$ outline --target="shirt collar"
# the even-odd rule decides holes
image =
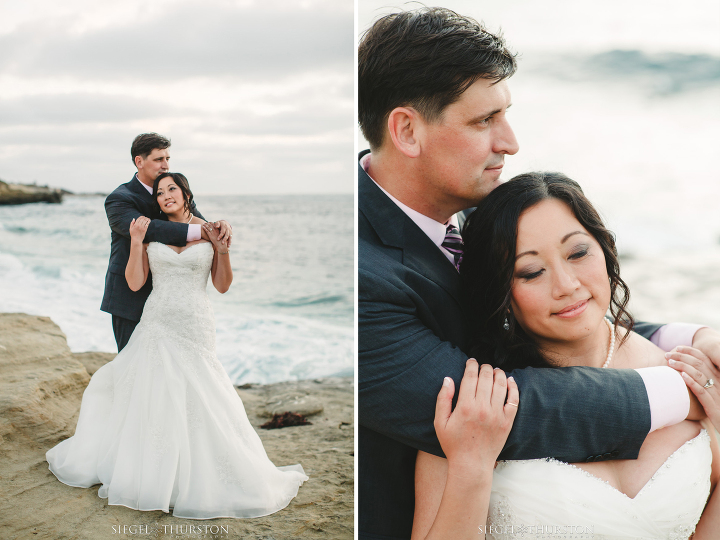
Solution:
[[[153,190],[153,188],[147,185],[140,181],[137,175],[137,173],[135,173],[135,178],[152,196]]]
[[[443,224],[414,210],[398,200],[389,193],[381,186],[368,174],[371,179],[415,224],[440,248],[446,236],[446,231],[448,224],[452,224],[456,227],[458,227],[457,215],[453,215],[447,223]],[[367,174],[371,157],[371,152],[360,158],[360,164]]]

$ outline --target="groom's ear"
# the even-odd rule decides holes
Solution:
[[[402,153],[408,157],[415,158],[419,156],[420,151],[420,147],[417,130],[420,126],[422,119],[418,112],[410,107],[397,107],[391,111],[388,117],[388,129],[393,145]]]

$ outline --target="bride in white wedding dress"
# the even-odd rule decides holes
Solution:
[[[450,413],[453,385],[451,379],[439,394],[435,426],[447,460],[419,451],[416,466],[416,506],[412,540],[445,538],[530,539],[684,539],[703,540],[717,538],[720,530],[720,496],[715,489],[720,472],[716,426],[706,419],[701,423],[687,420],[648,434],[636,460],[612,460],[611,454],[596,462],[570,464],[550,459],[494,462],[507,438],[516,411],[523,404],[516,385],[502,372],[469,360],[455,411]],[[462,262],[461,273],[468,286],[467,297],[488,299],[487,306],[468,306],[478,312],[477,320],[502,329],[490,336],[474,336],[477,354],[483,347],[505,371],[523,367],[548,368],[570,366],[622,369],[668,366],[663,351],[628,328],[633,322],[626,310],[628,290],[620,278],[613,237],[575,182],[557,173],[530,173],[516,178],[497,188],[478,207],[476,220],[471,216],[462,236],[477,251]],[[510,291],[489,291],[490,283],[510,283]],[[614,325],[604,317],[609,308],[616,321]],[[704,356],[700,351],[684,348],[698,358]],[[493,234],[477,235],[480,226]]]
[[[84,393],[75,434],[45,453],[49,468],[62,483],[80,488],[102,483],[97,494],[111,505],[121,505],[138,510],[173,510],[173,516],[191,519],[209,519],[219,517],[246,518],[268,515],[286,507],[297,494],[299,486],[308,478],[300,465],[277,467],[269,460],[259,438],[249,422],[241,400],[216,355],[214,318],[206,290],[209,275],[220,292],[226,291],[232,280],[227,244],[220,243],[212,227],[205,228],[213,243],[202,240],[188,244],[184,249],[158,243],[142,244],[149,219],[142,217],[131,224],[132,247],[126,275],[131,289],[138,290],[152,270],[153,287],[140,320],[124,350],[95,373]],[[157,178],[155,190],[160,205],[171,221],[204,223],[188,213],[187,204],[189,189],[185,176],[168,172]]]

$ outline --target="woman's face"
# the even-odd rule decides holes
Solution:
[[[183,193],[172,177],[167,177],[160,180],[157,192],[157,201],[162,211],[167,214],[172,214],[179,211],[184,212],[184,205],[185,201]]]
[[[580,223],[566,204],[558,199],[547,199],[524,211],[519,219],[516,257],[511,302],[514,317],[527,333],[542,345],[550,346],[554,343],[579,340],[596,331],[610,304],[610,286],[603,252],[599,244]]]

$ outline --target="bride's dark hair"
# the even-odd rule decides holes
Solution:
[[[514,272],[518,225],[522,212],[544,200],[556,199],[565,203],[585,229],[598,241],[604,253],[611,292],[610,312],[615,319],[615,332],[619,325],[631,330],[635,322],[626,308],[629,300],[629,288],[620,277],[615,237],[604,225],[598,213],[586,197],[578,183],[560,173],[552,172],[532,172],[516,176],[491,192],[468,218],[463,228],[464,253],[460,268],[461,279],[467,296],[470,338],[469,356],[493,358],[493,364],[507,370],[526,367],[552,367],[542,355],[537,344],[523,330],[511,314],[511,291]],[[503,328],[507,317],[509,329]]]

